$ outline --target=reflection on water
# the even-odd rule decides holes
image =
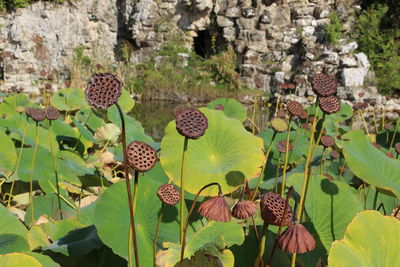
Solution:
[[[200,104],[196,106],[189,104],[185,105],[185,104],[166,101],[154,101],[148,100],[146,101],[136,102],[135,106],[129,114],[130,115],[140,122],[148,135],[153,137],[154,141],[160,141],[164,135],[164,130],[168,123],[174,119],[173,110],[191,107],[199,107],[206,106],[206,104]],[[262,129],[265,126],[269,116],[269,110],[264,106],[260,105],[256,105],[256,110],[253,117],[254,105],[247,105],[248,114],[249,118],[254,120],[258,127]],[[245,124],[249,130],[252,130],[252,124],[246,120]]]

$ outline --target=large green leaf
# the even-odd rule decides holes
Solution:
[[[247,109],[236,100],[231,98],[219,98],[214,100],[207,105],[208,108],[213,109],[218,105],[222,105],[224,108],[223,113],[224,111],[225,115],[229,117],[238,119],[240,122],[244,122],[247,116]]]
[[[114,184],[104,192],[100,199],[97,201],[95,215],[95,223],[100,239],[117,254],[126,259],[128,258],[128,237],[130,222],[129,215],[128,202],[125,182],[119,182]],[[139,178],[139,190],[137,206],[135,214],[136,234],[137,235],[140,265],[145,266],[152,266],[153,262],[153,245],[158,216],[161,206],[161,201],[156,197],[156,193],[161,183],[157,182],[150,177],[151,173],[147,173]],[[164,212],[163,220],[161,224],[158,242],[160,248],[162,241],[178,242],[179,236],[179,226],[177,222],[178,211],[176,207],[169,207],[168,212]],[[133,184],[132,188],[133,193]]]
[[[118,103],[124,113],[129,113],[127,112],[131,111],[135,104],[135,102],[134,100],[126,90],[122,90],[122,93],[118,101]],[[107,109],[107,115],[109,118],[112,117],[119,116],[117,107],[114,104]]]
[[[185,190],[191,193],[195,194],[204,186],[213,182],[217,182],[221,185],[223,193],[229,193],[235,190],[238,186],[242,185],[245,179],[249,180],[255,177],[260,173],[262,164],[265,159],[263,152],[263,142],[261,138],[254,136],[243,128],[243,126],[238,120],[226,117],[223,113],[218,110],[212,110],[205,108],[200,109],[208,118],[208,128],[203,136],[196,140],[189,140],[186,154],[185,171]],[[166,173],[174,183],[180,185],[180,177],[184,137],[179,134],[176,129],[175,121],[171,121],[168,125],[165,131],[165,135],[161,143],[161,154],[160,161]],[[202,195],[216,195],[219,190],[215,187],[203,191]]]
[[[235,244],[239,245],[243,243],[244,239],[244,233],[241,225],[234,221],[226,223],[211,221],[200,229],[190,235],[188,235],[185,250],[184,258],[189,259],[197,252],[201,250],[206,250],[210,252],[207,254],[214,254],[218,255],[218,251]],[[174,266],[180,259],[181,246],[170,242],[165,242],[163,245],[167,250],[160,251],[157,256],[157,260],[161,266]],[[213,251],[215,247],[217,251]]]
[[[328,251],[333,241],[342,238],[346,228],[356,214],[362,210],[362,206],[357,197],[357,192],[347,184],[343,182],[335,181],[331,182],[323,176],[315,175],[310,177],[305,205],[305,209],[318,235],[326,250]],[[287,184],[289,186],[293,185],[296,192],[301,192],[304,174],[300,173],[289,176]]]
[[[15,149],[14,144],[9,136],[4,133],[4,132],[0,131],[0,138],[1,142],[0,149],[0,172],[3,172],[2,169],[7,170],[7,172],[11,172],[15,166],[15,164],[17,160],[17,154]]]
[[[356,216],[347,228],[343,239],[339,241],[335,241],[331,247],[328,260],[329,266],[334,267],[370,267],[393,266],[399,266],[400,262],[399,244],[398,237],[400,230],[400,221],[393,217],[384,216],[376,211],[363,211]]]
[[[27,230],[19,220],[16,216],[12,215],[4,206],[0,205],[0,254],[3,254],[11,252],[24,251],[28,251],[29,247],[26,238]]]
[[[16,108],[20,106],[25,107],[29,105],[29,103],[28,96],[24,94],[15,94],[4,98],[2,103],[0,103],[0,115],[6,114],[4,115],[10,116],[19,113],[19,110]]]
[[[79,109],[88,106],[83,90],[78,88],[63,88],[54,93],[52,97],[51,98],[51,104],[58,109],[64,111],[70,111]]]
[[[346,163],[352,172],[367,183],[394,193],[398,197],[400,197],[400,163],[398,160],[390,158],[380,151],[370,143],[367,136],[366,137],[362,131],[352,131],[342,136],[342,140],[349,140],[341,142],[343,149],[343,153],[346,159]]]
[[[5,267],[21,267],[25,266],[34,267],[44,267],[39,261],[32,256],[22,253],[11,253],[4,255],[0,255],[0,266]]]
[[[59,267],[60,265],[53,261],[50,257],[39,253],[31,252],[24,252],[24,254],[28,255],[34,258],[41,263],[43,267]]]

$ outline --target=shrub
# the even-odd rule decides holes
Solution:
[[[335,12],[334,12],[330,14],[330,24],[327,25],[325,29],[327,37],[329,42],[333,44],[337,44],[340,38],[341,40],[342,36],[342,32],[343,28],[340,21],[338,14]]]

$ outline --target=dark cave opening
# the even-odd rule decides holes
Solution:
[[[211,56],[220,52],[221,51],[226,50],[228,43],[224,37],[223,39],[223,33],[222,28],[218,28],[214,29],[204,30],[197,32],[197,37],[193,37],[193,47],[196,54],[206,59],[210,58]]]

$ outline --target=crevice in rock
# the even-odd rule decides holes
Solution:
[[[220,52],[227,49],[228,42],[223,36],[223,29],[219,27],[214,27],[207,30],[197,31],[197,37],[193,37],[193,47],[196,54],[206,59],[210,58],[211,56]]]
[[[130,30],[128,25],[127,12],[127,5],[129,5],[126,0],[117,0],[116,4],[117,6],[117,44],[114,49],[114,53],[116,60],[129,62],[132,52],[139,49],[133,39],[132,34]]]

